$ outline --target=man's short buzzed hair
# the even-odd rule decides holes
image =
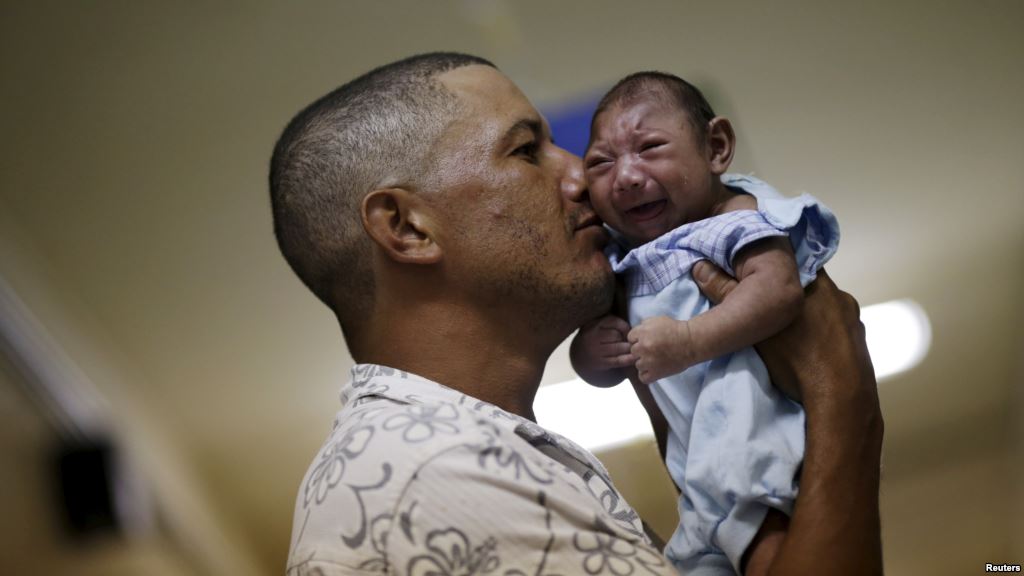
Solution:
[[[593,122],[605,110],[614,106],[625,106],[633,104],[640,100],[653,97],[661,99],[664,103],[685,112],[697,134],[698,141],[706,141],[708,125],[716,115],[713,109],[699,89],[685,80],[673,74],[655,71],[643,71],[628,75],[617,82],[600,100],[592,119],[591,134],[593,134]]]
[[[376,187],[409,186],[414,189],[429,167],[429,150],[457,113],[457,98],[436,81],[436,75],[468,65],[495,66],[485,59],[460,53],[433,53],[418,55],[374,69],[327,94],[306,107],[291,120],[276,143],[271,161],[269,178],[275,237],[285,258],[305,285],[336,313],[349,346],[372,310],[374,287],[370,243],[363,230],[360,212],[363,198]]]

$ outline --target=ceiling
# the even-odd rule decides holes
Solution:
[[[787,193],[811,192],[830,206],[840,219],[843,238],[829,273],[863,304],[910,296],[930,314],[934,334],[931,352],[919,367],[880,386],[886,420],[885,503],[887,561],[892,574],[958,574],[998,557],[1024,558],[1024,535],[1002,512],[1020,477],[1016,421],[1021,409],[1024,254],[1024,74],[1024,4],[1012,1],[964,2],[773,3],[448,1],[429,3],[250,3],[64,2],[6,3],[0,19],[0,127],[0,273],[105,398],[112,426],[134,440],[150,476],[173,475],[167,494],[188,494],[203,522],[216,528],[236,562],[267,574],[279,572],[287,552],[293,496],[306,466],[328,430],[350,362],[334,320],[291,274],[273,242],[265,178],[272,144],[286,121],[307,102],[369,68],[415,52],[450,48],[493,59],[544,110],[594,95],[624,74],[641,68],[673,71],[703,86],[719,112],[732,118],[740,139],[734,170],[754,173]],[[544,376],[547,383],[573,377],[561,348]],[[618,474],[638,474],[625,463]]]

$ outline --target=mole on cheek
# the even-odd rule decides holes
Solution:
[[[506,202],[495,201],[491,201],[486,204],[485,211],[492,220],[499,221],[508,218],[507,212],[508,206]]]

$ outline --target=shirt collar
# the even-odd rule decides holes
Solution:
[[[362,398],[374,397],[387,399],[406,404],[431,404],[448,403],[471,409],[493,421],[500,422],[513,429],[515,433],[537,447],[546,444],[554,445],[571,455],[572,459],[586,464],[590,468],[607,477],[607,472],[591,453],[567,438],[544,428],[536,423],[489,403],[410,372],[375,364],[355,364],[351,370],[351,380],[341,389],[341,402],[346,405]]]
[[[360,398],[373,396],[407,404],[432,404],[447,403],[469,408],[489,416],[493,419],[509,421],[516,425],[525,423],[529,426],[536,427],[535,423],[503,409],[497,406],[413,373],[377,364],[355,364],[351,370],[351,380],[342,388],[340,396],[343,404],[351,403]]]

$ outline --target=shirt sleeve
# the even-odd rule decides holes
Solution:
[[[478,447],[462,445],[440,454],[422,466],[408,486],[392,516],[391,527],[386,539],[388,563],[395,574],[564,574],[676,574],[666,559],[643,537],[623,527],[602,505],[602,496],[591,493],[584,482],[569,482],[563,470],[556,474],[508,447]]]

